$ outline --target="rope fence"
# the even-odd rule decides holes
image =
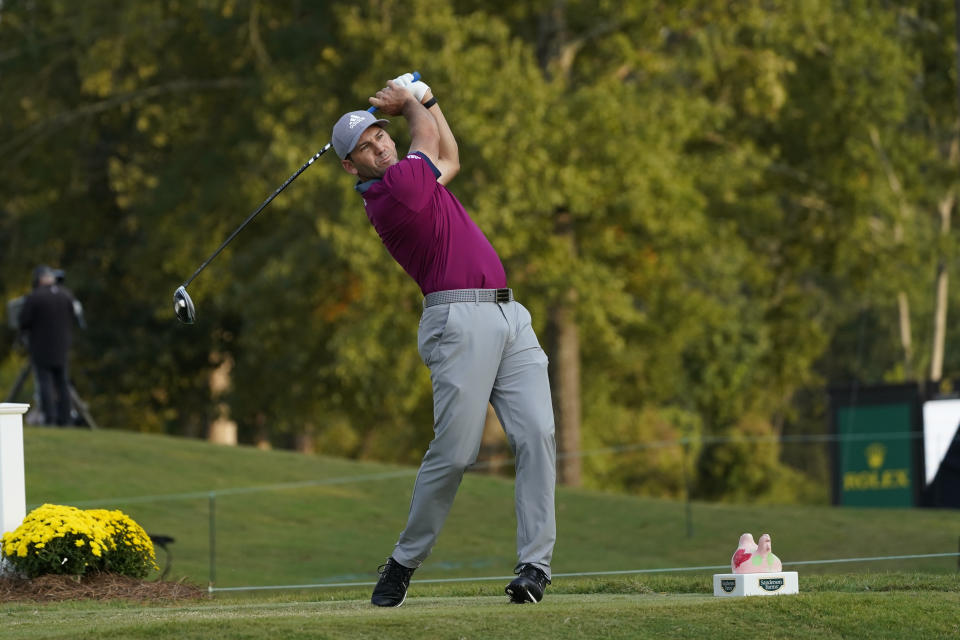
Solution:
[[[725,570],[730,570],[730,564],[701,566],[640,569],[627,570],[560,573],[553,574],[552,578],[591,577],[625,575]],[[960,556],[960,551],[943,553],[827,559],[806,561],[783,562],[784,569],[789,566],[835,564],[841,563],[886,561],[954,557]],[[372,587],[377,582],[342,582],[340,583],[323,583],[292,585],[276,585],[225,587],[216,587],[212,585],[207,588],[209,593],[266,590],[291,590],[298,589]],[[454,583],[511,580],[514,576],[493,576],[425,579],[416,581],[422,584]]]

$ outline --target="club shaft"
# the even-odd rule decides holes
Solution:
[[[185,289],[223,250],[274,198],[278,195],[292,182],[321,156],[332,147],[332,142],[328,142],[325,146],[312,157],[297,171],[291,176],[277,189],[254,211],[240,225],[219,247],[182,285]],[[419,81],[421,77],[420,72],[412,71],[414,81]],[[371,107],[367,110],[372,114],[376,109],[376,107]]]
[[[187,287],[223,250],[268,204],[302,173],[327,151],[331,148],[332,144],[329,142],[292,175],[277,189],[254,211],[244,220],[241,224],[197,270],[193,274],[182,286]]]

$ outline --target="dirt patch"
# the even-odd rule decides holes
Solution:
[[[0,577],[0,603],[25,601],[40,602],[51,602],[69,600],[103,600],[118,599],[147,602],[154,601],[172,601],[198,599],[207,597],[207,592],[198,587],[185,582],[146,581],[120,575],[103,573],[79,578],[74,576],[60,575],[47,575],[32,579],[28,579],[11,576]]]

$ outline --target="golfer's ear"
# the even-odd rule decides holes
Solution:
[[[342,159],[341,164],[344,170],[349,173],[353,175],[358,175],[358,171],[352,161],[346,159]]]

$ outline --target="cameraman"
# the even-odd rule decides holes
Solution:
[[[48,423],[63,426],[70,424],[71,402],[68,379],[68,353],[71,345],[76,306],[74,297],[70,291],[58,283],[57,272],[46,266],[40,266],[35,271],[35,288],[25,299],[19,318],[19,328],[27,338],[30,355],[39,389],[42,411]]]

